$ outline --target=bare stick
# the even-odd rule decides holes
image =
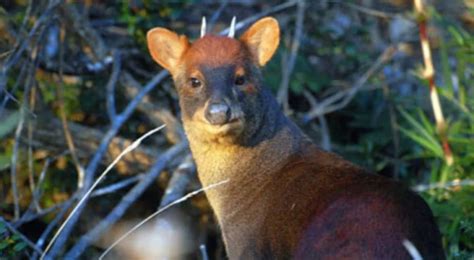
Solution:
[[[209,260],[209,258],[206,248],[205,244],[201,244],[199,248],[201,253],[201,255],[203,260]]]
[[[44,259],[46,254],[56,239],[69,221],[79,208],[89,196],[93,190],[105,176],[118,162],[124,155],[138,147],[143,140],[149,136],[161,130],[165,125],[156,128],[146,133],[139,138],[124,150],[106,169],[96,180],[93,184],[83,196],[77,204],[64,222],[60,227],[47,246],[39,259]]]
[[[296,15],[295,31],[294,34],[290,52],[289,57],[284,68],[282,72],[282,81],[278,92],[277,99],[283,106],[284,111],[287,112],[289,111],[288,96],[288,92],[291,75],[293,71],[295,65],[300,43],[303,33],[303,27],[305,11],[305,0],[298,0]]]
[[[24,117],[25,117],[23,108],[21,108],[20,119],[17,126],[15,133],[15,142],[11,159],[11,164],[10,175],[13,198],[14,206],[14,216],[15,220],[18,220],[20,216],[19,197],[19,193],[17,183],[17,171],[16,167],[18,158],[19,142],[19,138],[21,134],[23,128],[24,122]]]
[[[435,72],[432,60],[430,45],[428,37],[427,26],[427,21],[428,17],[424,9],[423,0],[414,0],[415,9],[417,13],[418,17],[419,33],[425,68],[423,74],[423,76],[429,81],[430,97],[433,111],[436,122],[436,128],[441,140],[444,154],[445,160],[448,166],[452,165],[454,160],[453,156],[447,137],[447,124],[444,118],[442,108],[440,103],[436,85],[434,80]]]
[[[177,144],[172,147],[157,159],[155,163],[142,180],[126,194],[110,213],[91,230],[81,237],[71,250],[69,250],[64,257],[66,259],[77,259],[92,241],[96,240],[97,238],[113,224],[121,218],[125,212],[156,179],[172,158],[182,151],[187,147],[187,142],[184,142]]]
[[[63,204],[61,205],[61,209],[59,213],[56,216],[48,225],[41,235],[39,239],[37,240],[36,245],[40,248],[44,245],[47,240],[46,240],[49,235],[53,230],[60,222],[60,221],[65,215],[73,204],[76,199],[78,198],[79,194],[77,191],[70,199]],[[37,255],[33,257],[33,259],[37,259]]]
[[[266,10],[262,12],[247,18],[237,23],[236,22],[235,29],[236,31],[255,21],[260,18],[268,15],[274,13],[279,12],[288,8],[292,7],[298,3],[298,1],[296,0],[292,0],[294,1],[289,1],[273,7]],[[223,35],[227,35],[229,32],[229,27],[218,34]]]
[[[44,179],[44,176],[50,164],[50,159],[46,159],[37,184],[32,191],[32,198],[29,206],[27,210],[15,224],[17,227],[26,222],[28,222],[24,220],[27,219],[31,213],[31,212],[35,207],[37,212],[40,212],[41,210],[39,203],[40,195],[41,191],[40,188],[42,183]]]
[[[421,260],[423,259],[416,247],[414,246],[412,242],[406,239],[404,239],[402,243],[403,243],[404,246],[409,253],[413,260]]]
[[[189,153],[180,165],[179,165],[173,173],[171,178],[163,195],[160,204],[159,208],[164,207],[175,200],[183,196],[190,181],[196,170],[196,167],[190,154]]]
[[[28,175],[30,190],[32,194],[32,203],[37,207],[35,208],[39,208],[39,205],[33,194],[36,188],[35,187],[35,181],[34,177],[35,173],[34,168],[33,147],[32,148],[33,134],[33,124],[32,120],[28,120],[27,127],[27,146],[28,144],[27,155]],[[30,109],[33,111],[35,107],[36,95],[36,89],[34,85],[31,90],[29,105]]]
[[[423,192],[429,190],[438,189],[442,189],[457,188],[467,186],[474,186],[474,180],[469,179],[463,180],[456,179],[456,180],[449,182],[441,182],[429,184],[422,184],[412,187],[412,191],[413,190],[417,192]]]
[[[211,32],[216,22],[221,15],[223,11],[227,6],[229,1],[227,0],[223,0],[220,5],[217,11],[215,11],[211,18],[209,22],[208,31]]]
[[[346,1],[330,1],[332,2],[340,4],[345,5],[358,11],[369,15],[384,19],[390,19],[396,16],[395,15],[395,14],[385,12],[378,10],[372,9],[364,6],[351,3],[350,3]]]
[[[59,83],[57,86],[57,93],[59,101],[59,113],[61,120],[65,138],[69,150],[78,175],[77,186],[80,190],[84,183],[84,169],[79,160],[77,154],[73,138],[72,138],[67,121],[64,102],[64,87],[63,72],[64,50],[64,42],[66,34],[66,31],[63,24],[61,24],[60,33],[59,56]]]
[[[189,193],[182,197],[183,198],[178,199],[164,207],[160,209],[143,220],[127,232],[117,240],[110,246],[100,255],[99,260],[103,259],[107,253],[111,251],[112,249],[129,235],[132,233],[145,223],[159,214],[163,212],[173,206],[180,203],[185,201],[190,198],[202,192],[212,189],[229,182],[229,178],[225,180],[221,181],[199,189]]]
[[[372,75],[384,64],[392,58],[395,52],[396,48],[393,46],[389,46],[377,59],[374,63],[356,82],[353,87],[346,91],[342,91],[335,94],[324,99],[315,107],[305,114],[305,121],[309,121],[321,115],[333,112],[343,108],[348,105],[350,101],[354,98],[355,94],[361,89]]]
[[[115,88],[120,75],[121,67],[121,59],[119,51],[115,50],[113,54],[113,66],[112,73],[106,86],[107,94],[107,98],[106,102],[107,110],[109,117],[109,118],[112,122],[116,116],[115,97]]]
[[[101,196],[103,195],[112,193],[129,186],[130,185],[138,181],[140,181],[144,178],[144,174],[139,174],[134,176],[133,176],[122,181],[120,181],[102,188],[98,189],[91,194],[91,197]]]
[[[329,128],[327,124],[327,121],[324,115],[319,115],[318,118],[320,124],[321,140],[321,145],[323,149],[327,151],[331,151],[331,139],[330,132]],[[306,98],[312,107],[317,107],[318,103],[315,97],[311,95],[311,93],[307,90],[303,90],[303,94]]]

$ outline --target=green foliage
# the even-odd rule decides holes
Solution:
[[[175,19],[182,14],[184,7],[192,1],[186,1],[143,1],[140,6],[134,6],[128,1],[122,1],[119,7],[119,20],[125,24],[129,35],[133,37],[138,45],[144,48],[147,46],[146,41],[146,33],[151,27],[162,25],[164,20]]]
[[[78,97],[81,91],[80,86],[75,84],[68,84],[64,83],[62,87],[63,87],[64,102],[64,109],[67,116],[74,112],[80,111],[80,101]],[[60,87],[57,82],[52,81],[48,79],[44,79],[38,81],[41,92],[43,96],[45,102],[55,107],[59,101],[58,94],[58,88]]]
[[[20,112],[18,111],[16,111],[6,116],[6,118],[2,119],[2,123],[0,126],[0,139],[6,137],[4,136],[12,132],[15,128],[19,120]]]
[[[300,53],[296,58],[295,65],[289,84],[289,88],[291,92],[297,95],[302,95],[303,90],[306,89],[314,92],[318,92],[329,84],[329,80],[328,76],[319,71],[312,66],[304,56]],[[288,54],[288,50],[281,46],[270,63],[265,67],[263,73],[267,86],[275,92],[279,89],[282,79],[282,69],[281,67],[283,56]]]
[[[13,257],[20,256],[21,252],[27,247],[27,244],[23,241],[19,235],[9,233],[7,229],[3,223],[0,223],[0,257],[6,257],[8,258]]]

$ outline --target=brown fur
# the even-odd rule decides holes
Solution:
[[[283,115],[269,90],[263,87],[259,68],[269,60],[278,46],[279,36],[278,23],[272,18],[264,18],[250,27],[239,40],[216,36],[206,36],[190,44],[165,29],[154,29],[148,33],[149,45],[154,59],[172,72],[179,95],[184,126],[203,187],[225,180],[230,180],[224,185],[206,192],[221,227],[229,259],[406,259],[411,258],[401,242],[405,239],[410,240],[426,259],[444,259],[439,233],[430,210],[422,199],[397,183],[369,173],[335,155],[320,150],[290,121]],[[205,115],[211,101],[228,105],[232,114],[231,121],[221,125],[210,124]],[[149,43],[164,38],[171,40],[163,49],[156,43]],[[244,75],[245,81],[237,84],[234,79]],[[191,78],[203,84],[193,88]]]

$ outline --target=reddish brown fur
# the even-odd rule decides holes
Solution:
[[[241,42],[227,37],[222,37],[211,35],[207,35],[194,43],[185,53],[183,59],[183,63],[185,63],[187,68],[196,68],[203,65],[211,68],[225,66],[230,64],[234,65],[243,63],[248,54]],[[212,53],[208,51],[212,49]]]

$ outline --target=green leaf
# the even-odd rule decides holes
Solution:
[[[19,242],[13,247],[14,251],[17,251],[18,252],[23,250],[27,245],[25,242],[21,241]]]
[[[4,223],[0,223],[0,234],[1,234],[6,231],[6,227]]]
[[[2,138],[6,135],[13,131],[18,123],[20,115],[20,111],[16,111],[5,116],[7,117],[5,118],[0,119],[2,122],[0,125],[0,138]]]
[[[432,134],[431,127],[425,116],[421,116],[422,125],[415,118],[410,115],[403,109],[399,108],[399,110],[402,115],[414,129],[415,131],[408,130],[400,127],[400,130],[412,139],[424,147],[428,149],[433,152],[437,156],[442,158],[443,154],[442,147],[436,139]]]
[[[4,154],[0,154],[0,171],[6,169],[10,166],[11,160],[11,156]],[[1,232],[1,225],[0,227],[0,234]]]
[[[414,131],[413,131],[400,127],[400,130],[406,135],[414,141],[420,145],[431,151],[432,153],[438,157],[442,158],[443,156],[443,152],[440,145],[436,143],[434,143],[426,139],[419,135]]]
[[[0,243],[0,250],[2,250],[8,247],[9,245],[9,244],[8,240],[1,240]]]

